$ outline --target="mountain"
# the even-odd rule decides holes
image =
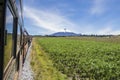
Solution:
[[[71,32],[56,32],[58,33],[54,33],[49,36],[80,36],[82,34],[78,34]]]

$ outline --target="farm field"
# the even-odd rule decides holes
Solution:
[[[8,33],[7,38],[5,49],[4,60],[4,70],[7,65],[11,57],[12,53],[12,35],[9,35]]]
[[[67,79],[66,75],[63,74],[54,67],[52,62],[48,55],[46,54],[44,50],[42,50],[42,48],[39,43],[39,38],[34,38],[32,42],[32,46],[31,59],[31,63],[32,69],[34,72],[34,80],[67,80]]]
[[[71,80],[119,80],[120,78],[120,38],[118,37],[102,37],[104,38],[96,37],[58,37],[39,37],[34,41],[39,45],[40,45],[42,49],[46,54],[50,60],[51,60],[54,67],[63,74],[67,76],[67,78],[65,79],[60,79],[61,80],[66,80],[66,79]]]

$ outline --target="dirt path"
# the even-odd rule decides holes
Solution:
[[[20,80],[34,80],[33,77],[33,75],[34,77],[33,72],[31,68],[30,62],[30,58],[31,46],[33,45],[31,45],[28,51],[24,65],[21,75],[19,79]]]

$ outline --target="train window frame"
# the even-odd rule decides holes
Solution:
[[[3,65],[4,61],[3,63],[4,59],[3,61],[4,57],[4,27],[5,23],[4,25],[5,17],[5,13],[6,9],[5,6],[6,8],[6,3],[5,2],[7,1],[3,0],[0,0],[0,54],[1,52],[0,57],[0,64],[1,62],[0,69],[0,80],[4,79],[3,78],[3,72],[4,70]]]
[[[23,19],[22,15],[22,11],[21,0],[15,0],[16,2],[18,13],[18,18],[19,16],[18,23],[22,23],[22,17]]]
[[[23,37],[22,34],[23,36],[22,30],[22,26],[20,26],[21,35],[20,38],[20,44],[22,47],[22,41]]]
[[[22,41],[22,24],[21,26],[19,22],[18,21],[17,30],[17,35],[18,35],[18,27],[20,31],[20,39],[19,37],[20,41],[19,45],[20,43],[19,48],[16,53],[16,66],[17,64],[16,69],[18,72],[20,69],[20,63],[21,65],[20,61],[20,57],[22,53],[22,43],[21,45]],[[17,40],[18,40],[18,36],[17,36]]]
[[[16,53],[17,55],[19,51],[21,46],[21,27],[19,23],[17,26],[17,53]]]
[[[5,64],[4,66],[4,69],[6,69],[6,67],[8,67],[9,64],[13,56],[13,32],[14,32],[13,29],[14,28],[14,17],[11,11],[9,6],[6,6],[6,13],[5,16],[6,16],[6,21],[5,21],[5,35],[4,38],[5,38],[5,47],[7,47],[8,46],[7,39],[8,39],[8,35],[9,34],[7,30],[7,26],[8,26],[7,19],[9,17],[7,16],[7,11],[10,15],[12,17],[12,22],[10,23],[11,25],[10,27],[11,27],[11,29],[12,31],[10,33],[11,34],[11,45],[10,45],[10,50],[11,52],[9,52],[9,60],[7,61],[7,64],[5,60],[5,53],[8,54],[8,53],[6,53],[6,51],[5,51],[6,49],[4,49],[5,52],[4,52],[4,64]],[[6,64],[5,63],[6,63]]]
[[[7,13],[7,9],[8,9],[11,15],[13,20],[12,25],[12,45],[11,52],[11,56],[9,60],[6,65],[6,67],[5,65],[3,69],[4,71],[5,74],[7,70],[12,62],[12,61],[16,55],[15,56],[15,51],[14,47],[15,49],[15,44],[14,39],[15,41],[15,34],[14,36],[16,26],[15,25],[15,18],[16,20],[15,12],[13,10],[15,9],[13,9],[11,4],[9,0],[6,2],[6,11],[4,12],[6,12],[5,16],[5,20],[4,24],[5,24],[4,28],[6,29],[6,23]],[[4,41],[6,40],[6,36],[5,38],[6,34],[5,33],[4,37]],[[5,57],[5,47],[4,48],[4,54],[3,54]],[[4,44],[4,46],[7,46],[5,44]],[[2,60],[4,61],[6,59]],[[3,62],[3,63],[4,63],[5,62]]]

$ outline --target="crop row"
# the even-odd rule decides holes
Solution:
[[[39,41],[39,43],[47,53],[49,55],[53,62],[55,67],[64,74],[65,74],[69,77],[71,77],[74,79],[78,79],[76,78],[82,79],[99,80],[116,80],[120,79],[120,44],[108,43],[104,42],[81,40],[68,39],[60,38],[40,38]]]

